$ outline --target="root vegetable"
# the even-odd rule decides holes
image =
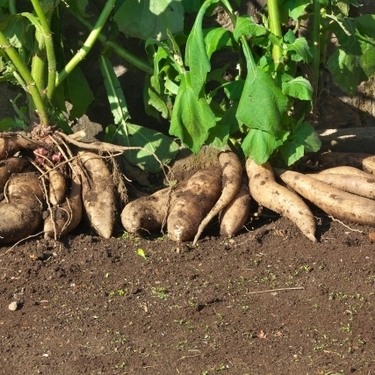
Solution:
[[[25,238],[30,235],[36,232],[42,222],[42,207],[43,195],[37,175],[29,172],[30,173],[21,173],[12,175],[6,187],[6,198],[0,204],[0,244],[13,243]]]
[[[362,161],[362,166],[363,170],[371,174],[375,174],[375,156],[371,156],[364,158]]]
[[[167,219],[167,228],[169,237],[175,241],[187,241],[193,239],[197,232],[199,224],[215,204],[221,193],[222,188],[221,183],[221,171],[218,167],[211,169],[205,169],[197,172],[188,180],[185,187],[174,196],[169,215]]]
[[[316,224],[315,219],[311,211],[307,205],[298,195],[279,184],[275,180],[274,174],[271,165],[268,163],[261,165],[257,165],[253,160],[248,159],[246,163],[246,169],[249,179],[249,187],[250,195],[261,205],[277,213],[290,219],[301,231],[304,235],[312,241],[316,242],[315,234],[316,228]]]
[[[2,160],[0,160],[0,192],[2,192],[6,183],[11,175],[14,173],[18,173],[22,171],[25,166],[29,164],[28,160],[24,158],[13,157],[9,157],[9,158]],[[0,140],[2,139],[1,137]]]
[[[333,187],[310,176],[291,171],[286,171],[280,174],[280,178],[291,188],[328,214],[338,219],[362,224],[375,225],[375,203],[373,200],[361,197],[341,190]]]
[[[331,173],[327,174],[314,174],[308,175],[314,178],[326,183],[338,189],[368,198],[375,199],[375,179],[370,175],[366,173],[369,177],[364,177],[361,175],[352,175],[334,174]]]
[[[248,183],[245,178],[243,180],[240,189],[237,193],[232,201],[225,208],[220,215],[220,236],[232,237],[240,231],[249,219],[250,211],[250,197],[249,192]]]
[[[139,198],[128,203],[124,208],[121,214],[121,222],[127,232],[132,233],[136,233],[140,231],[145,231],[150,232],[161,231],[163,224],[166,220],[171,192],[171,188],[164,188],[151,195]]]
[[[240,161],[235,153],[228,151],[219,154],[219,161],[222,172],[222,191],[220,197],[207,215],[202,221],[199,226],[193,241],[193,245],[195,245],[203,231],[210,221],[222,211],[234,198],[241,186],[243,169]]]
[[[73,173],[69,195],[61,205],[56,205],[52,207],[50,214],[44,221],[44,228],[45,238],[53,238],[58,239],[62,236],[74,230],[80,223],[82,216],[81,182],[79,175]]]
[[[56,169],[52,169],[48,172],[49,186],[49,200],[52,205],[57,205],[63,202],[65,198],[66,194],[66,180],[62,173],[58,170]]]
[[[337,166],[339,167],[334,167],[326,169],[323,170],[318,173],[319,175],[328,174],[335,174],[357,176],[367,177],[367,178],[372,176],[368,173],[362,170],[354,167],[348,166]]]
[[[363,153],[336,152],[326,152],[328,153],[318,154],[312,155],[312,162],[320,165],[324,168],[329,168],[341,166],[349,166],[358,168],[362,168],[362,163],[364,159],[372,155]]]
[[[0,160],[4,159],[11,155],[12,155],[20,149],[20,146],[14,141],[13,137],[1,137],[0,140]]]
[[[111,174],[102,158],[94,153],[83,151],[79,151],[78,156],[82,171],[81,177],[82,183],[82,197],[84,208],[90,223],[99,235],[105,238],[110,238],[114,229],[115,219],[115,199],[114,186]]]

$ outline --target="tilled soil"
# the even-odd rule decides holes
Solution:
[[[347,226],[318,213],[318,243],[309,242],[287,219],[276,217],[255,222],[239,235],[229,240],[217,237],[204,237],[194,249],[189,243],[178,246],[166,237],[151,239],[136,237],[121,237],[105,240],[86,233],[76,233],[59,242],[34,238],[15,247],[0,248],[0,343],[1,361],[0,374],[13,375],[52,374],[56,375],[87,374],[242,374],[375,374],[374,284],[375,276],[375,253],[371,235],[375,229],[351,224]],[[17,302],[17,311],[8,310],[11,302]],[[214,225],[211,233],[217,233]]]

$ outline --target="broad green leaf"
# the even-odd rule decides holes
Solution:
[[[304,146],[307,152],[318,152],[321,146],[321,142],[317,133],[314,127],[306,121],[305,121],[298,124],[293,130],[292,134],[292,138],[295,142]]]
[[[281,121],[288,108],[288,98],[282,92],[280,88],[276,86],[271,76],[265,72],[256,67],[254,72],[249,71],[246,78],[237,113],[237,119],[251,129],[258,129],[271,134],[277,134],[281,129]]]
[[[206,75],[211,69],[209,58],[206,49],[203,30],[202,27],[202,23],[204,15],[209,6],[218,2],[220,0],[213,0],[204,2],[197,15],[195,21],[187,40],[185,52],[185,63],[190,69],[192,86],[197,97],[198,96],[206,80]]]
[[[292,42],[288,44],[287,42],[286,46],[289,51],[293,51],[297,54],[291,56],[294,61],[302,61],[306,63],[310,62],[312,58],[312,57],[309,46],[306,39],[304,37],[300,37],[298,38],[297,38]],[[289,29],[288,34],[292,33]],[[285,36],[284,39],[285,41]]]
[[[112,142],[121,145],[131,147],[139,147],[139,150],[133,150],[125,151],[123,155],[128,161],[130,163],[137,166],[146,171],[152,173],[159,173],[162,167],[154,155],[163,163],[167,164],[176,156],[179,146],[174,142],[172,138],[154,130],[138,125],[126,122],[117,126]]]
[[[337,37],[340,45],[328,59],[327,66],[332,75],[335,82],[338,86],[351,95],[356,94],[358,84],[367,79],[368,75],[366,71],[370,73],[375,65],[374,55],[371,51],[373,47],[368,50],[367,41],[356,29],[356,23],[351,19],[343,19],[344,30],[340,25],[336,24],[334,25],[333,30]],[[349,36],[345,30],[350,30]],[[366,51],[366,56],[364,56],[363,51]]]
[[[30,23],[28,19],[18,14],[14,15],[9,15],[3,20],[2,20],[0,25],[1,29],[11,45],[18,49],[25,49],[29,51],[33,50],[34,43],[35,29],[32,28]]]
[[[300,18],[305,12],[307,6],[310,5],[310,1],[302,0],[283,0],[282,3],[279,8],[282,10],[287,10],[288,12],[288,16],[293,19],[296,20]]]
[[[304,146],[295,142],[287,141],[281,147],[280,145],[279,151],[283,159],[287,166],[291,166],[292,165],[302,157],[304,156],[305,150]]]
[[[232,45],[232,41],[231,34],[226,28],[220,27],[221,28],[216,28],[205,30],[205,36],[204,38],[206,49],[207,56],[209,60],[213,53],[219,50],[224,47],[228,47]]]
[[[183,14],[184,10],[180,0],[125,0],[122,4],[113,17],[120,31],[129,36],[145,40],[150,38],[162,40],[167,38],[167,29],[173,34],[183,31]]]
[[[187,72],[181,76],[181,81],[178,93],[174,105],[170,127],[170,134],[176,136],[188,147],[195,153],[199,151],[207,139],[209,134],[210,129],[216,126],[216,119],[214,114],[205,99],[197,97],[195,90],[192,86],[192,82],[190,78],[190,72]]]
[[[20,127],[20,122],[13,118],[7,117],[5,117],[0,120],[0,131],[6,131],[18,128]],[[21,127],[25,129],[25,126]]]
[[[358,31],[361,35],[370,37],[374,39],[375,39],[375,15],[373,14],[367,14],[362,16],[354,19],[356,27]]]
[[[368,78],[370,78],[374,76],[375,70],[375,41],[374,39],[372,43],[362,42],[360,44],[362,54],[360,63],[363,70],[367,77]]]
[[[120,145],[140,148],[137,150],[131,150],[124,152],[124,157],[132,164],[152,173],[158,173],[161,169],[160,161],[166,163],[171,161],[178,151],[178,145],[169,137],[161,133],[151,129],[127,122],[129,116],[125,98],[119,81],[114,72],[109,59],[105,56],[101,56],[101,67],[108,98],[116,127],[108,129],[106,140]]]
[[[156,92],[153,87],[148,83],[151,81],[146,81],[144,92],[144,99],[147,104],[145,109],[148,115],[151,115],[159,119],[159,113],[163,118],[168,119],[170,115],[170,112],[166,102],[167,99],[162,97],[160,93]],[[152,109],[155,108],[157,110],[156,114]]]
[[[303,156],[305,152],[318,152],[321,146],[321,142],[317,133],[313,126],[311,126],[308,122],[304,121],[296,125],[293,130],[286,142],[280,146],[279,150],[286,164],[289,166],[293,164]]]
[[[224,112],[224,114],[215,127],[210,130],[209,138],[206,143],[213,147],[220,149],[224,149],[227,147],[229,138],[231,134],[238,132],[239,128],[239,124],[236,115],[238,104],[235,103]]]
[[[275,136],[267,132],[257,129],[250,129],[250,130],[242,142],[241,147],[246,157],[250,157],[252,159],[258,164],[262,164],[266,162],[278,146]]]
[[[223,86],[224,91],[229,100],[233,101],[237,101],[240,99],[243,89],[245,81],[243,80],[239,80],[235,81],[232,81],[224,85]]]
[[[349,54],[345,51],[339,47],[328,59],[327,66],[329,70],[332,75],[335,82],[339,87],[352,96],[356,93],[358,84],[368,78],[361,67],[361,58],[359,54]]]
[[[238,41],[241,36],[243,35],[247,37],[255,37],[268,34],[267,33],[267,29],[262,25],[255,23],[252,17],[248,16],[241,16],[236,19],[236,23],[235,28],[233,31],[234,38]]]
[[[182,0],[182,3],[185,11],[188,13],[198,12],[199,8],[200,8],[204,1],[205,0]]]
[[[303,77],[299,76],[287,82],[283,82],[282,87],[283,94],[289,96],[302,100],[307,100],[311,101],[312,99],[313,93],[313,89],[310,82],[306,79]]]
[[[65,100],[69,101],[73,106],[70,112],[70,118],[76,118],[80,117],[86,113],[88,107],[94,99],[94,97],[89,85],[80,67],[78,65],[68,76],[63,82],[65,95]]]

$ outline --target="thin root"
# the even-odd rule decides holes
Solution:
[[[354,229],[350,227],[341,221],[337,219],[332,216],[329,216],[330,219],[339,223],[343,226],[351,231],[355,232],[364,233],[362,230]]]

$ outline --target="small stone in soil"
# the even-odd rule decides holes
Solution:
[[[15,301],[14,301],[10,303],[8,307],[10,311],[16,311],[18,308],[18,303]]]

